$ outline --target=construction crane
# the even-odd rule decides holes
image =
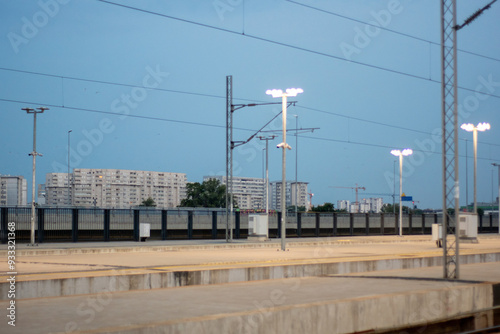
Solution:
[[[358,190],[366,190],[366,188],[364,187],[360,187],[356,182],[356,186],[354,187],[350,187],[334,186],[330,186],[330,188],[338,188],[351,189],[355,189],[356,197],[356,202],[355,200],[356,208],[356,213],[360,212],[359,211],[358,193]]]

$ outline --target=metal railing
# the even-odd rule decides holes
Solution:
[[[103,241],[140,240],[140,224],[150,224],[150,239],[157,240],[188,239],[224,239],[226,226],[225,212],[220,210],[200,209],[173,209],[169,210],[149,209],[52,208],[36,208],[35,237],[37,243],[53,242]],[[287,213],[287,237],[315,237],[377,235],[398,235],[398,214],[386,213],[369,214],[361,213]],[[16,238],[17,242],[30,242],[30,230],[31,208],[19,207],[0,207],[0,238],[3,244],[7,242],[8,222],[15,222]],[[420,215],[407,214],[403,215],[403,231],[404,235],[431,234],[432,223],[442,223],[442,216],[437,214],[424,214]],[[235,211],[234,216],[234,239],[246,238],[248,234],[248,213]],[[478,233],[498,233],[498,213],[479,216]],[[279,225],[281,212],[272,212],[269,217],[269,238],[281,237]]]

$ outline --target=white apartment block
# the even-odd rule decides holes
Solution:
[[[27,205],[27,180],[22,176],[0,175],[0,206],[23,206]]]
[[[349,205],[349,201],[344,200],[338,201],[339,209],[347,207],[349,212],[354,213],[379,213],[383,205],[383,198],[363,198],[357,203],[353,203]]]
[[[72,194],[71,184],[67,181],[72,179],[72,174],[64,173],[46,173],[45,194],[45,205],[52,206],[71,206],[71,192]],[[41,195],[39,192],[39,197]]]
[[[337,209],[340,210],[345,210],[349,212],[350,210],[350,201],[348,200],[338,200],[337,203]]]
[[[234,198],[240,209],[265,209],[265,179],[260,178],[242,177],[233,177],[233,192]],[[204,181],[211,179],[216,179],[222,184],[227,185],[226,180],[226,176],[222,176],[204,176]]]
[[[307,188],[308,182],[304,182],[286,181],[286,197],[285,199],[286,207],[293,206],[297,205],[299,207],[303,206],[307,209],[309,205],[307,198],[308,192]],[[281,210],[281,191],[282,181],[274,181],[270,183],[270,208],[276,210]]]
[[[187,181],[186,174],[180,173],[110,169],[74,169],[73,173],[69,175],[70,186],[68,189],[68,173],[48,173],[46,177],[46,204],[50,206],[62,206],[66,205],[89,207],[118,208],[128,208],[140,205],[144,199],[151,197],[159,208],[170,208],[177,207],[186,196],[186,185]]]
[[[361,205],[365,204],[365,210],[367,210],[362,212],[368,212],[379,213],[381,210],[384,203],[382,198],[366,198],[368,199],[363,198],[360,202]]]

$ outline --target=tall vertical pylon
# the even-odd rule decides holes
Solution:
[[[458,125],[457,102],[457,46],[456,39],[457,35],[456,12],[456,0],[441,0],[441,47],[442,69],[442,134],[443,198],[443,255],[444,259],[443,274],[444,279],[459,279],[459,230],[458,226],[459,216],[459,202]]]

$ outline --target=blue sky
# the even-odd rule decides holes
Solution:
[[[338,1],[303,0],[293,1],[278,0],[142,1],[111,0],[134,9],[95,0],[68,0],[14,1],[0,0],[0,41],[0,174],[24,175],[31,185],[32,118],[20,108],[50,107],[38,119],[37,151],[44,155],[37,159],[37,183],[43,183],[47,172],[67,171],[68,133],[71,129],[71,167],[132,169],[187,173],[188,181],[202,181],[203,175],[225,174],[225,83],[227,75],[233,75],[234,103],[280,102],[265,94],[266,89],[300,87],[305,91],[295,98],[297,105],[288,109],[288,128],[295,128],[298,114],[298,128],[321,128],[311,133],[304,133],[298,137],[298,179],[309,183],[314,205],[345,199],[354,201],[354,191],[331,186],[364,186],[367,193],[393,193],[394,158],[389,151],[394,148],[413,148],[415,154],[404,161],[403,192],[414,197],[420,208],[438,208],[442,206],[441,142],[437,131],[441,128],[440,41],[439,2],[430,0]],[[500,3],[495,5],[458,34],[458,57],[458,78],[459,88],[460,122],[490,122],[492,130],[479,134],[478,155],[478,201],[488,201],[497,196],[497,172],[490,164],[500,161]],[[239,109],[234,116],[234,140],[245,140],[280,111],[280,105]],[[264,141],[254,140],[235,150],[234,164],[236,176],[262,177]],[[469,203],[472,199],[472,134],[460,130],[460,204],[465,204],[466,144],[468,153]],[[281,151],[273,147],[280,142],[277,138],[270,147],[270,180],[281,180]],[[458,23],[490,1],[458,2]],[[287,173],[289,180],[295,177],[295,137],[289,135],[288,140],[293,149],[287,155]],[[279,118],[265,130],[281,130]],[[378,29],[362,22],[370,22],[386,29]]]

